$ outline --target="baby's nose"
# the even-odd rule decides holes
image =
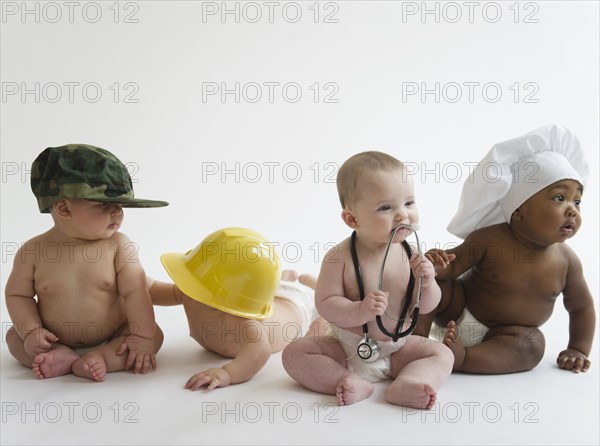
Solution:
[[[120,215],[123,213],[122,207],[120,205],[116,204],[115,204],[111,206],[111,210],[110,211],[111,215],[119,216]]]

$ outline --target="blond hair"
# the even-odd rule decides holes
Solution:
[[[343,209],[352,204],[357,200],[360,191],[358,189],[359,180],[367,173],[371,173],[377,171],[384,171],[388,172],[404,168],[404,164],[397,159],[385,153],[376,151],[366,151],[352,156],[343,163],[338,172],[336,182],[340,202]]]

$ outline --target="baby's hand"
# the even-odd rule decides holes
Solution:
[[[431,261],[426,258],[426,256],[415,253],[410,259],[410,266],[412,270],[414,275],[422,278],[422,285],[426,287],[435,281],[435,275],[436,275],[434,267]]]
[[[126,338],[116,352],[117,355],[123,355],[128,349],[129,351],[125,366],[125,370],[128,370],[134,366],[134,373],[147,373],[150,365],[154,371],[156,368],[156,357],[154,351],[154,339],[131,334]]]
[[[212,368],[205,371],[194,374],[186,383],[185,388],[194,391],[206,385],[207,390],[211,390],[217,387],[225,387],[231,384],[231,379],[229,373],[225,370],[221,368]]]
[[[585,372],[590,368],[591,363],[587,356],[580,352],[576,350],[572,349],[565,349],[558,355],[557,362],[560,369],[570,370],[575,373]]]
[[[385,311],[387,307],[388,303],[388,299],[389,293],[383,291],[377,290],[368,294],[360,304],[360,317],[366,321],[371,321],[377,316],[381,316]]]
[[[38,327],[27,334],[24,340],[24,350],[32,358],[41,353],[49,351],[53,343],[57,342],[59,338],[48,330],[41,327]]]
[[[439,249],[431,249],[425,253],[425,257],[432,263],[436,271],[441,270],[439,269],[444,269],[456,258],[456,254],[448,254],[445,250]]]

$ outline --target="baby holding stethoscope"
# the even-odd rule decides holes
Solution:
[[[418,246],[407,244],[406,239],[417,230],[418,215],[412,178],[398,159],[384,153],[371,151],[352,156],[340,168],[337,178],[337,187],[343,210],[341,219],[355,232],[329,251],[323,261],[315,292],[316,310],[333,328],[327,333],[315,333],[287,346],[283,352],[283,365],[290,376],[307,388],[322,393],[336,395],[338,405],[349,405],[367,398],[374,392],[373,383],[386,379],[394,380],[385,393],[386,400],[392,404],[430,410],[436,402],[437,390],[451,373],[454,359],[450,349],[436,341],[412,335],[419,312],[425,314],[435,309],[440,301],[441,291],[436,282],[434,266],[418,251]]]

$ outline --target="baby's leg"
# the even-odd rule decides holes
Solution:
[[[299,282],[304,285],[307,286],[312,289],[316,289],[317,279],[317,277],[313,275],[309,274],[301,274],[299,277]]]
[[[297,271],[293,270],[284,270],[281,274],[281,279],[287,281],[293,282],[298,280],[302,284],[311,288],[314,290],[316,287],[317,277],[310,274],[302,274],[300,275]]]
[[[291,377],[308,389],[321,393],[336,395],[338,405],[349,405],[360,401],[370,396],[374,389],[372,384],[357,375],[350,372],[346,367],[346,355],[340,344],[334,339],[328,337],[322,338],[312,337],[310,333],[298,341],[289,344],[283,351],[282,358],[284,368]]]
[[[281,274],[281,280],[293,282],[297,280],[298,280],[299,276],[298,272],[294,270],[283,270]]]
[[[434,405],[437,398],[437,390],[451,373],[453,362],[452,352],[443,344],[418,336],[409,336],[405,345],[392,355],[392,375],[395,379],[385,392],[386,401],[394,404],[422,409],[431,409]]]
[[[442,290],[442,299],[439,304],[434,319],[435,323],[444,328],[450,320],[457,320],[463,313],[466,305],[465,304],[464,290],[462,284],[459,279],[454,280],[437,282]]]
[[[79,376],[94,380],[100,382],[105,379],[106,373],[125,370],[125,366],[127,361],[128,351],[121,355],[117,355],[116,352],[122,343],[130,333],[127,327],[116,337],[105,344],[79,358],[73,365],[73,373]],[[162,331],[157,324],[155,339],[155,354],[159,350],[164,339]]]
[[[117,356],[116,352],[120,344],[126,336],[118,337],[90,352],[85,354],[74,363],[72,369],[74,374],[78,376],[94,380],[100,382],[104,380],[107,372],[120,370],[124,370],[126,358],[126,355],[121,356]]]
[[[16,359],[22,364],[32,369],[33,358],[26,353],[24,347],[24,343],[17,333],[16,329],[12,325],[6,333],[6,341],[9,351],[15,359]]]
[[[415,330],[413,334],[425,337],[429,337],[431,329],[432,321],[444,328],[449,320],[457,320],[463,312],[465,307],[465,303],[464,294],[461,282],[457,280],[447,280],[445,281],[438,281],[442,294],[440,302],[436,308],[432,312],[425,314],[420,314],[417,323]],[[442,339],[435,339],[439,341]]]
[[[465,348],[453,321],[448,324],[449,330],[443,342],[453,350],[455,357],[455,361],[453,370],[466,373],[499,374],[520,372],[533,369],[542,359],[545,351],[545,339],[540,330],[534,327],[512,326],[497,327],[490,330],[481,344]]]
[[[72,364],[80,357],[72,349],[62,344],[54,343],[47,352],[41,353],[32,358],[25,351],[23,342],[16,332],[13,326],[7,331],[6,340],[10,353],[22,364],[32,369],[36,376],[40,379],[50,378],[71,373]]]
[[[44,353],[38,354],[33,360],[32,369],[37,377],[40,379],[50,378],[72,373],[72,366],[79,359],[79,355],[70,348],[61,344],[55,343],[49,351]]]

